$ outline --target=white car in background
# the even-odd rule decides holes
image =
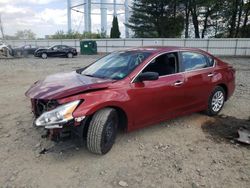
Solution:
[[[12,56],[12,50],[9,46],[4,43],[5,42],[0,41],[0,57],[8,57]]]

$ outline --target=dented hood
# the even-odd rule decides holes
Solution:
[[[103,89],[108,87],[110,83],[114,82],[114,80],[106,79],[95,78],[82,75],[75,72],[71,72],[69,73],[61,73],[48,76],[43,80],[40,80],[35,83],[34,84],[25,94],[28,97],[34,99],[41,99],[46,100],[57,99],[65,97],[90,90],[97,89]]]

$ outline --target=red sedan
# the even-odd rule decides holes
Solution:
[[[65,135],[80,138],[81,142],[86,140],[88,149],[93,153],[104,154],[110,150],[115,140],[117,129],[120,128],[130,131],[164,121],[173,118],[195,112],[204,111],[209,115],[215,115],[219,113],[223,106],[225,101],[233,94],[235,87],[235,69],[226,63],[208,53],[198,49],[175,47],[144,47],[121,51],[112,53],[98,60],[85,68],[79,69],[73,72],[56,74],[47,77],[43,80],[38,81],[25,93],[31,100],[33,112],[36,118],[34,124],[39,127],[43,127],[48,130],[47,134],[50,138],[59,139]]]

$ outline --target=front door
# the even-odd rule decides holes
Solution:
[[[134,124],[135,128],[139,128],[148,125],[159,122],[177,115],[184,104],[185,100],[184,96],[185,94],[182,89],[185,84],[184,75],[183,73],[179,73],[178,53],[167,53],[159,56],[150,62],[141,72],[157,72],[159,75],[159,79],[152,81],[144,81],[142,82],[134,80],[131,84],[131,89],[129,94],[132,100],[133,114],[135,119]]]
[[[48,53],[49,56],[53,57],[54,56],[58,56],[59,50],[59,46],[54,46],[54,47],[49,49],[47,53]]]

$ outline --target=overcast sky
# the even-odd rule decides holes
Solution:
[[[49,35],[54,33],[59,30],[67,31],[67,0],[0,0],[0,14],[2,15],[2,19],[4,30],[5,35],[14,35],[18,30],[31,29],[35,34],[36,32],[36,37],[44,37],[44,35]],[[83,32],[84,26],[84,18],[82,13],[72,11],[72,29],[76,31]],[[95,32],[100,29],[100,15],[92,15],[92,31]],[[122,15],[118,15],[119,25],[123,38],[124,36],[124,14],[120,14]],[[112,15],[108,15],[108,34],[110,33],[110,29],[113,16]],[[92,12],[100,12],[100,6],[98,5],[92,6]],[[83,2],[85,0],[72,0],[72,6]],[[124,6],[117,6],[117,12],[120,13],[124,12]],[[108,14],[113,13],[113,7],[108,5]],[[124,0],[115,0],[119,3],[124,3]],[[100,2],[100,0],[92,0],[92,2]],[[78,7],[79,10],[83,11],[83,7]],[[111,2],[114,0],[106,0]]]

